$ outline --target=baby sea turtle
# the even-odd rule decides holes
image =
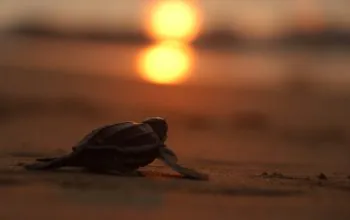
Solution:
[[[167,137],[168,125],[165,119],[158,117],[151,117],[139,123],[133,122],[125,122],[104,126],[96,129],[87,135],[78,143],[72,149],[71,153],[62,157],[48,158],[38,158],[35,163],[26,165],[25,168],[29,170],[51,170],[63,167],[81,167],[96,172],[108,172],[112,171],[124,174],[130,173],[153,162],[155,159],[159,159],[186,178],[199,179],[208,179],[207,175],[181,166],[177,163],[178,159],[174,152],[165,145]]]

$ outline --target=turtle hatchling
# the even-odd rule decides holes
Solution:
[[[51,158],[38,158],[34,163],[25,165],[26,170],[51,170],[58,169],[62,167],[80,167],[95,172],[117,172],[121,174],[127,174],[135,172],[138,168],[146,166],[158,158],[171,168],[186,178],[208,180],[208,175],[196,171],[179,165],[177,157],[173,151],[165,144],[167,138],[168,128],[168,124],[164,118],[156,117],[150,117],[139,123],[131,121],[108,125],[97,128],[88,134],[72,148],[72,152],[64,156]]]

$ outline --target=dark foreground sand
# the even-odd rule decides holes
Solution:
[[[124,177],[92,174],[70,169],[53,172],[29,172],[15,165],[19,162],[28,162],[34,158],[3,156],[0,160],[1,167],[0,174],[0,219],[102,219],[126,219],[130,218],[147,219],[295,219],[350,219],[349,203],[350,199],[350,180],[345,173],[327,173],[327,179],[318,178],[318,170],[314,167],[298,165],[288,165],[249,163],[230,163],[200,160],[194,161],[186,161],[187,165],[210,174],[212,178],[208,181],[194,181],[182,179],[161,164],[155,163],[141,170],[145,177]],[[275,167],[281,167],[276,172]]]

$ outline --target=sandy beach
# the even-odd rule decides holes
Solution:
[[[17,68],[4,65],[10,60],[3,52],[0,79],[0,220],[33,219],[37,220],[72,219],[178,219],[342,219],[350,219],[350,174],[349,149],[350,125],[348,121],[350,109],[348,93],[332,93],[328,91],[285,91],[281,89],[268,91],[262,90],[243,90],[220,87],[176,86],[165,87],[123,79],[98,76],[61,73],[58,68],[54,73],[33,66],[29,68]],[[168,144],[178,155],[181,164],[209,174],[209,181],[196,181],[183,179],[161,163],[155,163],[141,169],[144,177],[127,177],[91,174],[79,170],[65,169],[53,172],[28,172],[18,165],[30,162],[38,157],[60,155],[71,151],[71,147],[84,135],[98,126],[128,120],[139,121],[148,116],[162,116],[167,118],[170,127]],[[30,49],[22,58],[30,55]]]
[[[311,149],[296,148],[301,142],[297,137],[295,143],[286,138],[281,140],[274,136],[258,133],[249,134],[237,131],[236,135],[219,132],[214,129],[195,128],[189,129],[174,122],[169,133],[169,145],[177,152],[182,164],[209,174],[209,181],[196,181],[183,179],[160,162],[152,164],[142,169],[143,177],[126,177],[91,174],[80,170],[66,169],[53,172],[30,172],[23,169],[20,164],[31,162],[37,157],[59,155],[69,152],[73,143],[92,128],[107,121],[120,121],[116,119],[98,118],[83,116],[62,115],[56,112],[42,116],[24,115],[11,120],[4,120],[1,127],[0,188],[1,199],[0,212],[0,219],[8,220],[17,219],[61,219],[135,218],[150,219],[234,219],[348,219],[350,215],[348,204],[350,200],[350,191],[349,166],[346,161],[347,148],[338,147],[336,151],[322,146],[318,151]]]

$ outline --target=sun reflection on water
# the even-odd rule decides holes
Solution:
[[[174,41],[169,41],[165,42],[162,42],[147,48],[143,51],[140,54],[138,66],[141,77],[146,80],[154,83],[163,84],[177,84],[183,82],[188,76],[191,69],[193,63],[193,59],[192,54],[190,48],[186,44],[182,44],[178,42]]]

